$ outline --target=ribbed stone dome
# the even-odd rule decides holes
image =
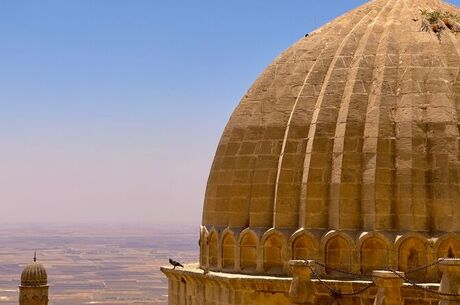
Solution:
[[[296,43],[280,55],[261,75],[245,95],[228,122],[219,144],[208,180],[203,214],[201,242],[201,265],[212,269],[251,273],[284,273],[288,259],[299,257],[316,258],[324,262],[361,272],[377,260],[378,266],[399,265],[401,269],[410,269],[436,257],[441,248],[453,255],[460,252],[459,232],[460,228],[459,122],[460,106],[460,39],[454,34],[455,28],[447,28],[437,36],[434,26],[425,31],[420,30],[427,17],[420,11],[441,12],[456,22],[457,8],[438,0],[374,0],[327,24]],[[376,252],[385,259],[371,258]],[[297,249],[297,238],[304,238]]]
[[[42,264],[35,262],[33,262],[25,267],[21,275],[21,286],[26,287],[32,287],[45,286],[48,284],[47,281],[47,274],[46,270]]]

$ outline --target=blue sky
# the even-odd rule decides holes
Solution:
[[[305,34],[366,1],[359,0],[285,1],[274,0],[192,1],[119,0],[17,1],[0,1],[0,136],[0,221],[13,222],[21,221],[174,223],[199,224],[207,175],[218,140],[228,118],[241,97],[262,70],[281,52]],[[47,212],[37,217],[36,206]]]

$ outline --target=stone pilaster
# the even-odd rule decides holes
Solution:
[[[403,285],[403,279],[399,276],[390,271],[373,271],[373,278],[374,282],[378,289],[374,302],[374,305],[403,305],[403,302],[401,294],[401,288]],[[400,272],[396,272],[400,275],[404,277],[404,273]]]
[[[289,291],[289,296],[292,301],[292,305],[314,305],[316,298],[316,293],[315,286],[311,280],[311,269],[309,268],[314,268],[314,261],[310,260],[291,260],[289,263],[289,267],[292,273],[293,277]]]

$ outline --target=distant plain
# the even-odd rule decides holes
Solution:
[[[167,279],[159,270],[160,266],[167,265],[169,256],[183,262],[198,262],[198,228],[191,227],[173,228],[121,225],[10,225],[0,225],[0,305],[17,305],[21,271],[24,266],[32,261],[34,251],[37,251],[38,260],[47,268],[50,287],[50,305],[75,305],[79,304],[124,305],[148,304],[152,305],[167,304]]]

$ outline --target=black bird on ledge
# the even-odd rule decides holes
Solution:
[[[173,266],[175,267],[172,269],[176,269],[176,267],[179,267],[184,268],[184,266],[180,263],[176,261],[175,261],[170,258],[169,261],[169,263]]]

